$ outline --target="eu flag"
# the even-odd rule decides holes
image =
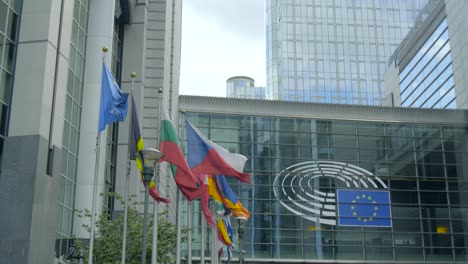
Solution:
[[[349,190],[339,189],[337,192],[338,214],[338,225],[343,226],[363,226],[386,227],[392,227],[391,217],[390,196],[389,191],[359,190]]]
[[[101,95],[100,115],[99,122],[99,128],[98,132],[103,131],[108,123],[111,123],[119,121],[124,121],[127,113],[128,107],[128,93],[122,93],[112,74],[106,66],[107,65],[103,64],[102,78]]]

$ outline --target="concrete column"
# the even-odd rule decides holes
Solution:
[[[98,1],[90,1],[89,5],[89,19],[86,49],[86,53],[85,76],[83,90],[81,124],[80,139],[77,172],[75,206],[76,209],[92,209],[93,201],[92,202],[95,169],[96,153],[96,140],[98,128],[103,55],[102,48],[107,46],[109,49],[105,58],[106,65],[110,65],[111,61],[115,0],[100,0]],[[103,192],[104,180],[104,172],[106,152],[105,136],[106,130],[101,135],[100,160],[98,178],[98,186],[97,190],[98,194]],[[89,238],[89,233],[82,228],[82,224],[91,222],[87,219],[76,217],[74,223],[74,234],[79,238]],[[102,198],[97,194],[96,211],[98,215],[102,213]]]

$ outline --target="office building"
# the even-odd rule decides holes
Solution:
[[[252,185],[229,178],[230,186],[239,194],[241,202],[252,214],[245,226],[243,248],[239,248],[236,221],[232,221],[235,245],[234,262],[238,259],[238,250],[244,250],[245,263],[460,263],[466,263],[468,242],[467,212],[468,200],[466,173],[468,159],[466,110],[419,109],[271,101],[191,96],[180,96],[179,107],[186,111],[186,118],[209,138],[229,150],[249,157],[244,170],[252,175]],[[198,209],[193,214],[193,254],[196,259],[200,256],[200,226],[203,216]],[[343,193],[353,192],[357,195],[346,201]],[[193,208],[199,208],[198,201],[193,203]],[[367,209],[357,206],[365,203]]]
[[[88,239],[90,234],[81,227],[88,221],[75,216],[74,209],[91,209],[95,170],[98,176],[97,197],[96,213],[116,213],[123,208],[109,197],[109,192],[118,192],[123,195],[127,169],[128,135],[128,124],[125,122],[108,126],[106,131],[101,135],[99,165],[96,169],[96,142],[99,111],[102,63],[106,63],[114,74],[122,89],[128,92],[131,87],[131,72],[136,72],[134,95],[146,147],[157,147],[159,118],[159,102],[163,100],[174,118],[177,111],[179,69],[180,65],[181,1],[75,0],[71,1],[33,0],[0,0],[0,84],[2,108],[0,146],[1,164],[0,187],[0,263],[53,263],[65,253],[69,246],[73,235],[80,239]],[[163,195],[175,201],[175,184],[164,168],[157,182]],[[130,194],[138,194],[142,202],[143,186],[133,164],[130,180]],[[170,219],[175,219],[175,203],[168,208]],[[108,47],[108,52],[104,56],[103,47]]]
[[[335,103],[380,105],[384,96],[383,78],[387,61],[412,26],[419,12],[428,0],[414,0],[408,1],[396,0],[332,0],[304,1],[266,0],[266,46],[267,92],[269,99],[278,100]]]
[[[255,84],[254,79],[246,76],[236,76],[229,78],[226,82],[226,97],[244,98],[266,99],[266,87],[256,87]]]
[[[467,22],[465,18],[468,14],[468,4],[464,1],[451,1],[439,0],[428,3],[420,23],[413,28],[390,59],[388,71],[385,75],[385,82],[387,94],[384,104],[389,105],[424,108],[461,108],[466,109],[468,105],[468,99],[466,90],[467,82],[465,77],[467,68],[466,64],[468,39],[466,35]]]

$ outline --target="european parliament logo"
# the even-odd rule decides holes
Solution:
[[[325,225],[384,227],[392,227],[391,217],[390,196],[386,181],[367,170],[352,164],[336,161],[319,161],[302,162],[292,165],[280,172],[275,178],[273,184],[273,192],[279,203],[288,211],[306,220]]]
[[[389,191],[359,190],[350,190],[342,189],[337,191],[338,217],[338,226],[364,226],[387,227],[392,227],[391,217],[390,196]]]

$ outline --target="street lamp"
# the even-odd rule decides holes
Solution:
[[[143,160],[143,181],[145,185],[145,191],[144,214],[143,235],[142,248],[141,263],[144,264],[146,263],[146,245],[148,218],[148,211],[149,189],[149,185],[154,173],[154,165],[159,159],[163,157],[163,155],[160,151],[153,148],[146,148],[137,153]]]
[[[238,224],[238,228],[239,246],[239,263],[242,264],[244,263],[243,258],[243,245],[244,231],[244,227],[245,223],[247,220],[247,218],[243,217],[237,217]]]

